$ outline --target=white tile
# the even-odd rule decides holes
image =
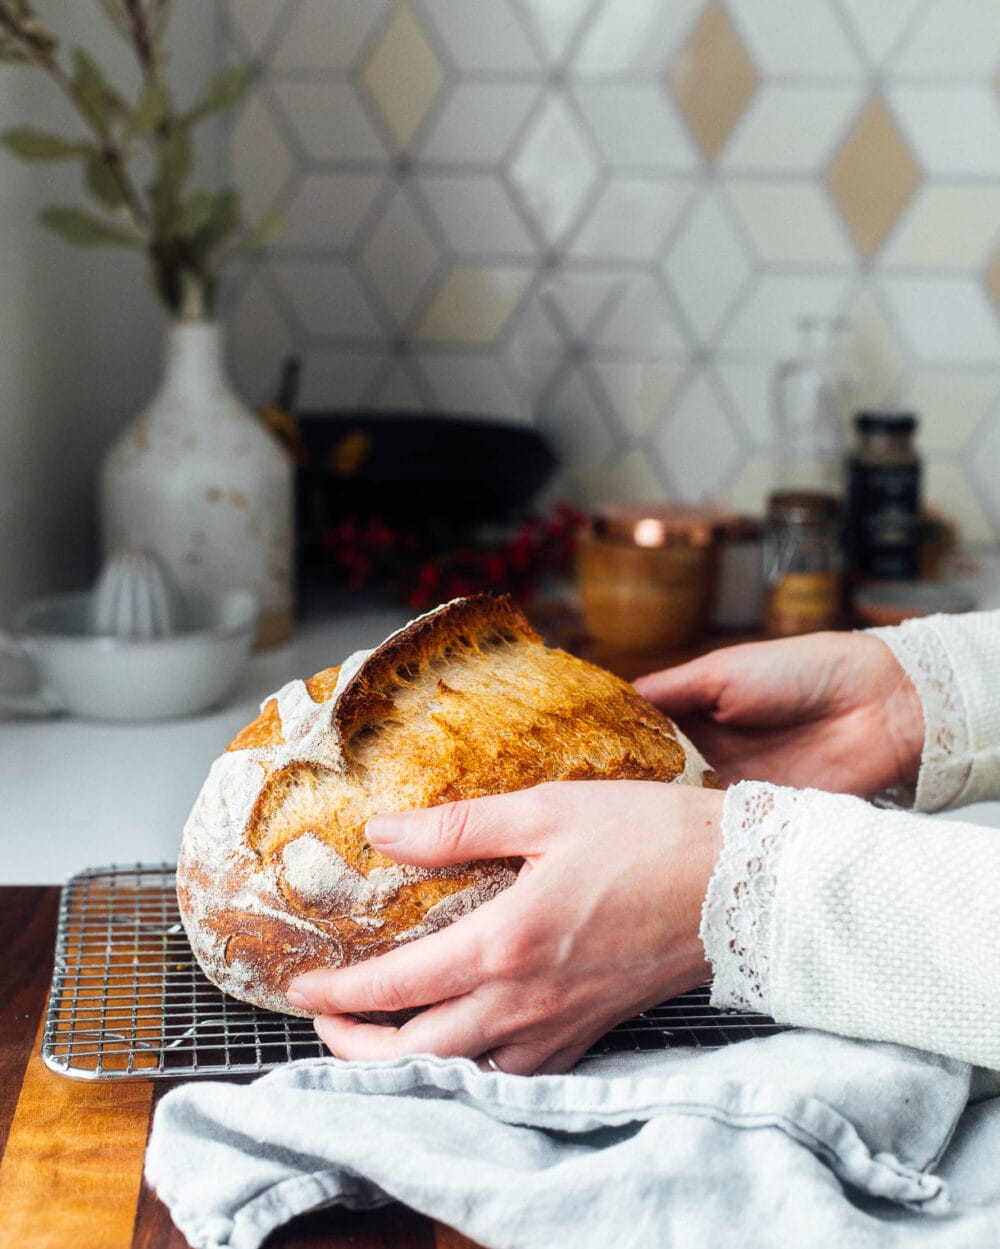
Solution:
[[[766,76],[786,74],[815,76],[819,78],[858,75],[862,68],[846,34],[827,0],[752,0],[751,3],[732,3],[729,7],[730,15],[738,27],[759,70]]]
[[[602,313],[592,332],[592,343],[596,351],[616,353],[627,359],[657,360],[687,355],[689,347],[666,293],[652,277],[638,276],[620,281],[620,292]]]
[[[363,400],[383,360],[381,354],[374,352],[364,352],[341,349],[313,349],[304,356],[300,400],[301,408],[306,411],[334,411],[357,407]]]
[[[895,85],[888,90],[888,100],[925,173],[935,177],[946,177],[954,175],[1000,176],[1000,106],[992,89],[984,84],[956,85]]]
[[[538,249],[503,184],[497,177],[483,174],[457,175],[436,174],[416,179],[416,187],[433,212],[446,239],[449,252],[462,256],[503,256],[532,257]]]
[[[768,447],[774,443],[774,423],[773,400],[774,364],[731,364],[721,363],[716,366],[714,372],[738,415],[741,426],[756,447]]]
[[[666,180],[614,178],[608,183],[572,241],[569,253],[574,257],[606,260],[639,261],[655,258],[661,250],[668,233],[691,195],[693,184],[687,179]]]
[[[468,0],[423,0],[423,7],[430,15],[441,39],[461,70],[467,72],[512,72],[538,69],[538,57],[521,21],[507,0],[490,0],[476,5],[471,17]]]
[[[566,53],[576,36],[585,17],[592,6],[592,0],[514,0],[525,18],[535,29],[548,55],[552,60],[559,61]]]
[[[236,386],[243,399],[254,408],[271,399],[277,391],[282,361],[299,350],[293,331],[282,305],[273,299],[269,280],[259,272],[241,293],[237,304],[227,318],[228,360]]]
[[[343,173],[309,173],[299,182],[286,214],[279,244],[313,248],[343,250],[352,245],[386,182],[382,174]]]
[[[508,419],[523,419],[527,416],[522,399],[512,387],[499,359],[493,353],[461,354],[421,354],[417,359],[420,369],[434,396],[437,406],[444,412],[473,414]]]
[[[612,301],[621,300],[629,279],[619,273],[594,271],[569,267],[560,270],[543,284],[529,306],[537,305],[550,324],[563,334],[565,341],[591,339],[604,310],[611,307]]]
[[[609,404],[616,414],[620,424],[632,437],[642,437],[659,427],[687,369],[687,361],[673,361],[605,359],[598,357],[590,360],[590,367]]]
[[[927,0],[877,0],[877,4],[869,0],[840,0],[841,5],[847,12],[851,22],[861,38],[870,61],[876,65],[881,64],[890,54],[903,37],[915,15],[924,5]]]
[[[679,397],[676,407],[666,418],[662,428],[654,436],[654,444],[663,467],[679,498],[692,502],[706,501],[723,497],[724,491],[743,454],[739,439],[717,394],[704,374],[698,374]]]
[[[761,452],[743,458],[726,492],[726,501],[733,510],[742,515],[763,518],[767,509],[767,499],[776,487],[779,479],[778,463],[774,454]]]
[[[666,265],[668,275],[685,315],[693,325],[702,341],[710,339],[749,276],[752,267],[742,241],[718,192],[710,188],[703,193],[695,209],[673,240]]]
[[[284,137],[262,97],[255,92],[239,113],[229,142],[228,157],[234,183],[239,186],[244,213],[247,219],[256,219],[272,208],[291,178],[294,168],[294,161]]]
[[[931,453],[960,451],[970,443],[974,434],[1000,399],[1000,371],[959,370],[949,369],[922,369],[912,380],[901,401],[901,407],[915,412],[920,419],[919,442],[921,450]]]
[[[406,363],[401,363],[394,366],[378,388],[372,400],[372,410],[383,412],[422,414],[427,411],[427,400],[418,387],[414,378],[411,366]]]
[[[361,288],[347,264],[336,259],[321,263],[280,260],[272,265],[274,275],[303,332],[314,338],[340,338],[353,341],[382,337],[382,330]]]
[[[421,160],[496,164],[503,161],[540,93],[537,85],[463,81],[456,84],[444,104],[419,152]]]
[[[364,266],[390,313],[401,326],[410,316],[438,268],[441,259],[436,245],[405,191],[399,190],[366,244],[363,253]]]
[[[979,501],[989,517],[995,530],[1000,538],[1000,492],[997,488],[997,483],[1000,478],[1000,412],[994,409],[980,436],[975,439],[973,446],[963,459],[969,476],[975,484]]]
[[[904,337],[914,354],[927,362],[961,364],[985,364],[1000,359],[1000,328],[995,311],[979,283],[971,279],[919,277],[885,278],[881,287]]]
[[[871,289],[867,288],[846,308],[845,317],[847,324],[842,342],[843,354],[843,371],[838,381],[845,416],[858,409],[890,407],[897,396],[906,361],[906,354],[895,329],[880,302]]]
[[[359,54],[388,9],[388,0],[336,0],[335,5],[328,0],[301,0],[295,16],[282,38],[272,58],[272,65],[278,69],[304,69],[341,70],[348,68]]]
[[[550,441],[558,457],[565,463],[581,465],[605,462],[618,449],[618,435],[611,430],[606,412],[581,368],[573,368],[558,382],[536,413],[536,424]]]
[[[726,183],[727,198],[750,236],[760,258],[767,263],[797,265],[852,265],[855,258],[844,228],[830,201],[819,185],[811,182],[731,182]]]
[[[941,268],[979,268],[985,264],[1000,235],[1000,187],[987,185],[959,185],[923,184],[879,254],[879,266],[932,269]]]
[[[862,99],[860,87],[852,85],[831,85],[820,82],[806,86],[765,82],[758,90],[719,158],[720,167],[727,170],[772,170],[784,172],[810,172],[818,170],[828,161]]]
[[[687,34],[702,4],[701,0],[618,0],[607,0],[589,27],[572,64],[573,72],[583,77],[614,78],[624,74],[648,74],[664,70],[683,37]]]
[[[581,505],[593,510],[607,504],[642,503],[663,499],[666,487],[656,471],[656,466],[644,450],[632,448],[606,463],[576,470],[574,477],[582,492]]]
[[[230,24],[251,54],[256,55],[260,53],[281,15],[281,9],[274,4],[274,0],[228,0],[226,11]]]
[[[892,70],[895,75],[919,75],[925,77],[954,78],[987,77],[993,74],[1000,59],[1000,11],[995,0],[936,0],[926,12],[893,61]]]
[[[661,82],[579,84],[574,88],[573,95],[590,126],[605,160],[613,167],[667,168],[682,171],[692,171],[701,167],[700,159],[688,132]]]
[[[979,502],[968,476],[959,465],[930,457],[925,461],[922,495],[927,505],[957,526],[960,540],[971,543],[995,543],[997,534]]]
[[[559,242],[574,222],[586,197],[597,181],[598,164],[589,140],[583,135],[572,112],[560,96],[551,96],[543,106],[511,163],[509,176],[546,237],[552,243]]]
[[[385,148],[351,87],[346,82],[318,81],[276,81],[271,88],[300,139],[307,158],[318,161],[336,161],[381,160],[385,158]]]
[[[750,294],[724,332],[721,345],[726,352],[737,352],[776,359],[796,348],[796,325],[803,315],[832,316],[840,311],[848,289],[847,276],[795,274],[764,274],[756,281]]]

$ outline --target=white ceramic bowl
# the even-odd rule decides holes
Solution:
[[[231,691],[242,672],[253,646],[258,602],[250,592],[232,591],[187,600],[185,627],[170,636],[146,639],[122,639],[90,633],[90,592],[51,596],[28,605],[14,617],[14,637],[0,639],[0,647],[9,653],[28,657],[35,667],[39,687],[32,695],[0,695],[0,709],[32,715],[64,711],[84,717],[129,721],[159,719],[194,714],[219,704]]]

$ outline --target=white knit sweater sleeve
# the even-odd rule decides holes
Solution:
[[[701,936],[714,972],[712,1004],[761,1011],[782,1022],[863,1038],[892,1041],[938,1052],[986,1067],[1000,1067],[1000,830],[874,807],[857,798],[745,781],[729,790],[725,802],[723,852],[706,896]]]
[[[1000,958],[996,954],[1000,920],[1000,831],[964,823],[934,821],[899,810],[881,810],[853,797],[746,782],[730,789],[725,800],[722,852],[703,907],[701,938],[714,973],[713,1004],[762,1011],[781,1021],[862,1037],[898,1041],[1000,1069]],[[925,740],[914,805],[926,811],[1000,796],[1000,611],[960,617],[937,617],[874,633],[886,642],[916,686],[924,712]]]
[[[916,810],[934,811],[992,798],[1000,798],[1000,611],[959,615],[941,615],[907,622],[896,628],[870,630],[888,646],[916,688],[924,714],[925,734],[920,770],[913,805]]]

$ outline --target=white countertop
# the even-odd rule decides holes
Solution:
[[[84,868],[113,864],[176,862],[182,827],[212,763],[241,728],[255,717],[262,701],[288,681],[339,663],[354,650],[374,646],[411,616],[404,607],[378,606],[352,610],[341,606],[307,617],[291,643],[254,654],[234,695],[222,709],[198,717],[140,724],[117,724],[68,718],[35,721],[0,719],[0,851],[0,884],[60,883]],[[1000,607],[1000,558],[993,557],[974,579],[981,607]],[[1000,803],[985,803],[943,816],[1000,827]]]
[[[379,607],[306,620],[291,643],[254,654],[234,694],[223,708],[197,717],[139,724],[117,724],[64,717],[45,721],[0,719],[0,801],[2,805],[0,884],[59,883],[86,867],[145,862],[176,861],[182,827],[211,765],[235,734],[258,714],[259,704],[288,680],[309,675],[340,662],[353,651],[375,645],[413,615],[404,608]]]

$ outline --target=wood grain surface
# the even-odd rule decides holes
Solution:
[[[49,1072],[40,1059],[41,1028],[52,970],[59,890],[51,887],[0,887],[0,1086],[0,1246],[23,1249],[187,1249],[187,1243],[173,1225],[167,1211],[141,1178],[151,1114],[159,1098],[178,1081],[78,1081]],[[368,1213],[328,1210],[297,1219],[268,1240],[266,1249],[476,1249],[464,1236],[396,1203]]]

